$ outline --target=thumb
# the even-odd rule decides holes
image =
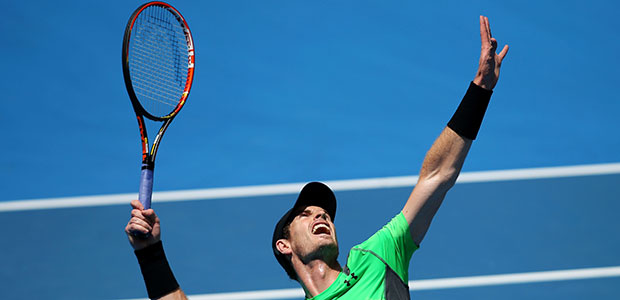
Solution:
[[[509,49],[509,46],[507,45],[505,45],[501,52],[498,55],[500,59],[500,61],[504,61],[503,60],[505,57]]]
[[[134,200],[131,201],[130,205],[135,209],[144,210],[144,207],[140,201],[134,199]]]

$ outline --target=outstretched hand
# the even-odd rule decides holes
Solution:
[[[480,57],[479,66],[476,76],[473,82],[477,85],[488,90],[492,90],[495,86],[498,80],[500,71],[501,64],[507,53],[509,48],[506,44],[498,55],[496,53],[498,44],[496,39],[492,37],[488,18],[484,16],[480,16],[481,53]]]
[[[145,210],[142,204],[137,200],[133,200],[130,205],[134,208],[131,212],[131,217],[125,229],[127,235],[130,243],[135,250],[139,250],[156,243],[160,240],[160,220],[152,209]]]

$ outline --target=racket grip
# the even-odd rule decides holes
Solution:
[[[141,176],[139,190],[139,200],[143,205],[145,210],[151,208],[151,200],[153,184],[153,169],[149,168],[144,164],[141,172]]]

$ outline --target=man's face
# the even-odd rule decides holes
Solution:
[[[338,245],[336,236],[335,227],[329,215],[323,208],[316,206],[309,206],[299,210],[289,226],[289,240],[292,251],[303,261],[309,261],[313,259],[323,259],[325,260],[336,259],[338,255]]]

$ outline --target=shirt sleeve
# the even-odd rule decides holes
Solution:
[[[412,254],[419,248],[413,241],[410,233],[409,226],[402,212],[396,216],[386,225],[367,240],[355,248],[360,248],[372,251],[382,258],[401,278],[404,282],[408,282],[408,270],[410,261]]]

